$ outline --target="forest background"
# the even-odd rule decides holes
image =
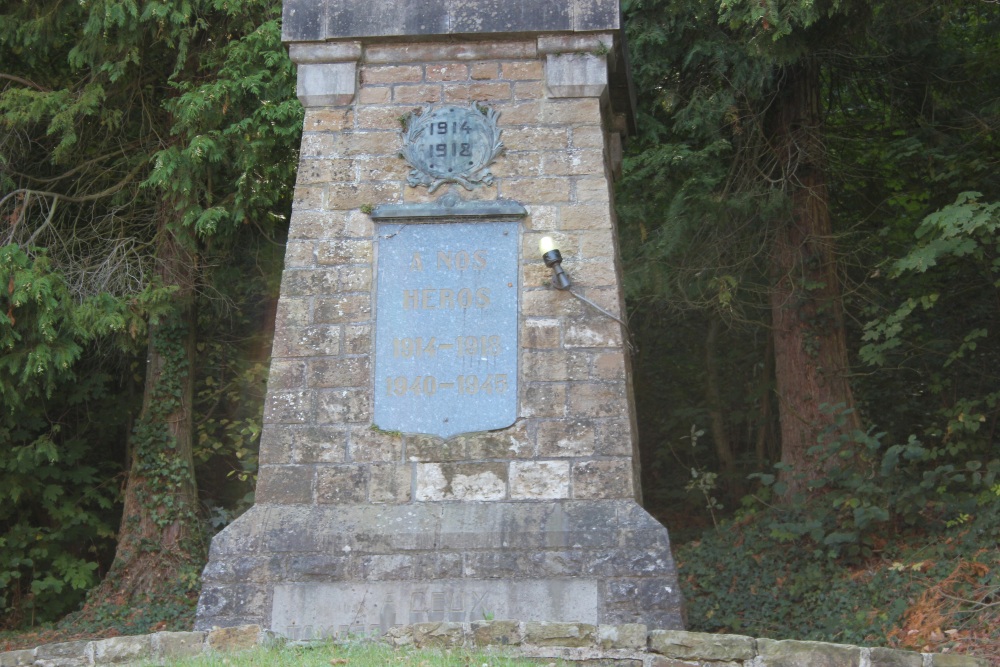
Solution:
[[[672,530],[691,629],[977,653],[1000,663],[1000,460],[996,444],[1000,402],[1000,3],[989,0],[624,0],[638,104],[638,134],[630,140],[616,195],[632,337],[645,505]],[[267,0],[7,0],[0,4],[0,626],[0,649],[75,634],[137,633],[190,626],[209,537],[251,504],[269,351],[302,119],[294,93],[294,70],[280,41],[280,3]]]

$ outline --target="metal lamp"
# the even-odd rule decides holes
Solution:
[[[561,266],[562,258],[560,251],[556,247],[554,239],[549,236],[545,236],[540,239],[539,248],[545,265],[553,270],[552,284],[559,290],[568,290],[572,284],[571,279]]]

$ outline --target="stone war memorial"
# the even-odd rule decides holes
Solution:
[[[214,539],[198,608],[198,629],[256,624],[292,639],[377,634],[412,623],[503,619],[682,628],[682,604],[667,531],[641,507],[635,423],[612,195],[623,139],[635,122],[618,0],[284,0],[284,38],[298,67],[298,96],[307,110],[276,325],[255,505]]]

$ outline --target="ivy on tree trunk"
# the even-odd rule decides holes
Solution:
[[[107,578],[87,603],[94,608],[109,603],[119,604],[186,594],[184,573],[195,575],[186,577],[187,587],[193,585],[202,561],[204,548],[197,512],[198,503],[193,460],[193,422],[195,335],[195,288],[197,265],[191,247],[194,241],[182,230],[178,232],[165,222],[161,222],[156,249],[158,279],[176,288],[171,297],[171,311],[150,325],[142,408],[130,439],[131,462],[124,493],[124,505],[115,558]],[[163,203],[159,209],[164,218],[172,213],[171,207]]]

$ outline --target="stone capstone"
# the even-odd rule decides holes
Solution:
[[[649,647],[651,651],[672,658],[701,658],[722,661],[751,660],[756,654],[755,640],[751,637],[736,635],[700,633],[665,630],[654,630],[649,633]]]
[[[875,647],[870,650],[870,657],[871,667],[923,667],[923,662],[922,657],[918,654],[912,652],[879,647]]]
[[[356,90],[356,64],[349,62],[333,63],[299,64],[297,74],[297,97],[304,106],[332,106],[347,105],[353,100]]]
[[[378,640],[398,647],[409,646],[438,649],[447,653],[456,648],[476,649],[542,665],[564,664],[579,667],[767,667],[775,664],[803,666],[848,667],[858,664],[873,667],[987,667],[988,661],[962,654],[922,654],[885,648],[864,648],[819,642],[781,641],[738,636],[656,630],[648,631],[640,624],[608,624],[595,627],[591,624],[508,620],[482,620],[470,622],[437,621],[393,626]],[[276,641],[274,635],[256,625],[230,628],[216,628],[209,632],[163,632],[147,635],[47,645],[27,650],[0,652],[0,667],[45,667],[49,665],[90,665],[141,664],[175,660],[183,655],[215,654],[214,662],[228,663],[225,652],[244,650]],[[653,647],[674,653],[686,653],[684,658],[656,652]],[[744,657],[720,660],[722,655]]]
[[[600,97],[608,87],[608,68],[605,56],[588,53],[571,53],[569,54],[547,54],[546,59],[547,87],[552,97]]]
[[[176,632],[164,631],[151,635],[151,643],[154,654],[159,657],[171,659],[188,657],[201,654],[204,650],[206,632]]]
[[[861,648],[821,642],[759,639],[756,644],[762,667],[861,667]]]
[[[605,649],[644,649],[647,644],[647,627],[642,624],[622,624],[620,625],[601,625],[598,629],[598,644]]]
[[[977,658],[972,656],[955,654],[930,654],[930,663],[931,667],[988,667],[988,660]]]
[[[496,646],[518,646],[522,640],[519,621],[499,621],[485,620],[472,622],[471,626],[474,642],[477,647]]]
[[[619,29],[620,25],[618,0],[579,0],[570,4],[559,0],[478,0],[474,4],[464,0],[407,0],[402,2],[382,0],[285,0],[283,8],[282,37],[284,42],[318,42],[340,38],[534,32],[553,31],[582,32]]]
[[[525,633],[525,642],[531,644],[539,646],[554,646],[577,647],[591,646],[595,644],[596,629],[594,625],[578,623],[560,623],[534,622],[526,624]]]
[[[151,636],[126,636],[100,640],[93,642],[94,658],[95,663],[119,663],[137,661],[151,656],[153,650]]]
[[[33,664],[39,667],[74,667],[91,664],[92,658],[92,643],[88,641],[76,641],[40,646],[35,651],[35,660]]]
[[[34,650],[19,650],[0,653],[0,667],[25,667],[33,664],[34,660]]]
[[[208,632],[206,642],[209,649],[215,651],[235,651],[249,649],[259,644],[263,635],[261,627],[254,625],[220,628],[214,628]]]
[[[437,648],[458,647],[463,645],[464,641],[463,625],[460,623],[441,622],[437,623],[422,623],[414,624],[411,629],[415,645],[419,648]]]

